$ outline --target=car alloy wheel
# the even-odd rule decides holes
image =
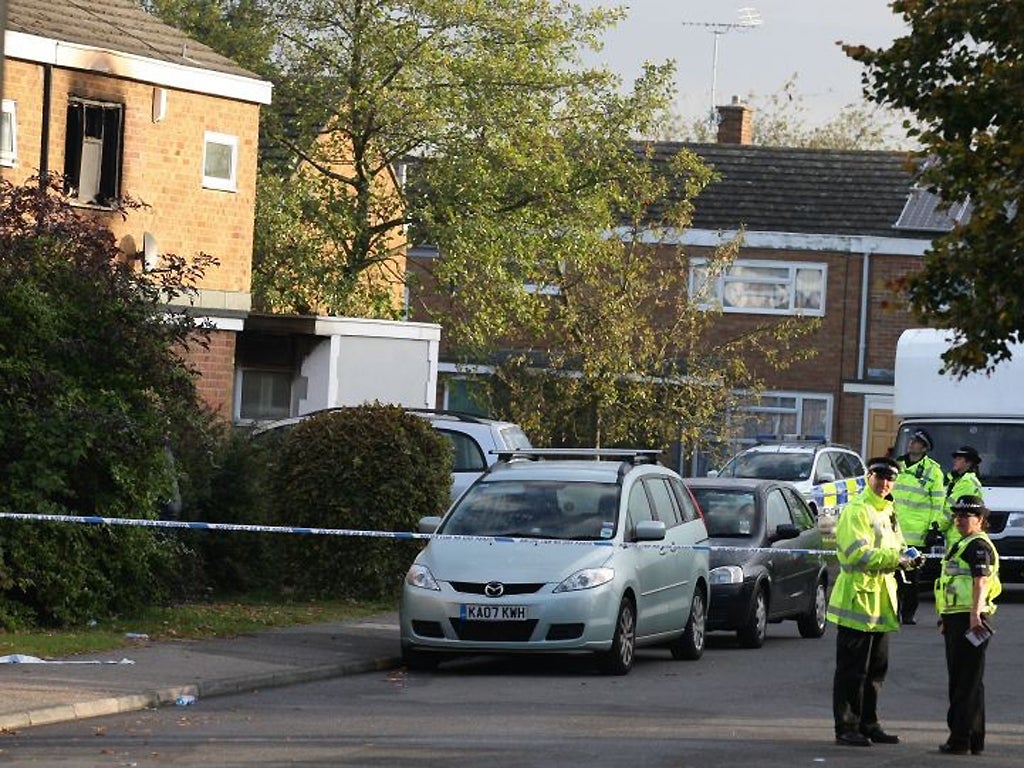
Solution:
[[[763,586],[756,587],[748,618],[747,625],[739,630],[738,637],[742,646],[749,648],[761,648],[766,638],[768,618],[768,603],[766,591]]]
[[[803,638],[819,638],[824,635],[827,625],[826,617],[827,609],[827,587],[824,577],[819,577],[815,588],[813,604],[807,612],[798,618],[798,630]]]
[[[626,597],[621,602],[615,627],[615,633],[611,648],[601,656],[600,666],[605,673],[617,675],[626,675],[631,669],[634,661],[636,640],[636,617],[632,602]]]
[[[706,633],[707,604],[702,590],[696,589],[693,595],[690,612],[684,632],[670,647],[673,658],[679,660],[697,660],[702,656],[705,645]]]

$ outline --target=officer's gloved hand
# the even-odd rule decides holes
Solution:
[[[909,547],[901,553],[899,563],[900,568],[907,570],[912,570],[921,566],[924,561],[924,555],[914,547]]]

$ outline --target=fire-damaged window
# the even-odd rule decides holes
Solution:
[[[120,105],[73,99],[68,103],[65,148],[65,166],[66,192],[71,199],[83,204],[110,205],[119,197],[122,149],[123,109]]]

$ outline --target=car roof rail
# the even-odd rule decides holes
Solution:
[[[628,462],[632,464],[656,464],[662,452],[658,449],[618,448],[532,448],[490,451],[502,462],[508,462],[515,459],[537,460],[548,459],[586,459]]]
[[[470,423],[482,423],[496,420],[490,417],[463,411],[442,409],[435,409],[415,407],[405,407],[404,410],[418,414],[428,415],[447,416],[460,421]]]

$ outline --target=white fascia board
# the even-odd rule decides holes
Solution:
[[[894,385],[874,384],[844,383],[842,390],[844,394],[874,395],[885,396],[891,396],[894,392]]]
[[[450,362],[439,362],[438,369],[440,373],[453,374],[476,375],[492,375],[496,372],[496,367],[491,365],[473,364],[461,364]]]
[[[197,326],[201,326],[212,330],[242,332],[244,329],[244,319],[237,317],[195,316],[194,321]]]
[[[441,325],[430,323],[335,317],[317,317],[314,324],[314,333],[319,336],[351,336],[422,340],[440,342]]]
[[[752,231],[746,231],[743,237],[744,247],[777,250],[835,252],[858,254],[869,253],[902,256],[923,256],[931,245],[931,241],[894,237],[857,236]],[[689,229],[682,232],[681,237],[672,230],[656,232],[645,230],[641,233],[641,242],[648,244],[659,244],[710,247],[719,247],[731,241],[739,233],[735,230],[719,230]],[[629,228],[617,228],[613,234],[628,240],[633,233]]]
[[[193,67],[111,50],[98,48],[7,30],[5,40],[5,56],[70,69],[90,71],[171,88],[261,104],[271,104],[272,83],[263,80],[210,70],[197,65]]]

